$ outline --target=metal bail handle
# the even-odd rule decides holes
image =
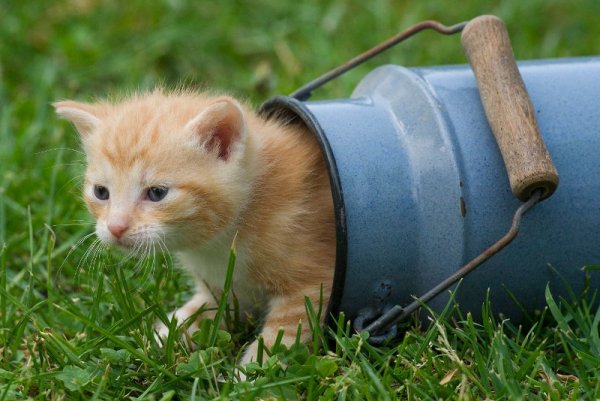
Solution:
[[[407,318],[423,304],[428,302],[474,270],[483,263],[508,245],[517,236],[522,216],[540,201],[552,195],[558,186],[559,178],[539,131],[532,104],[515,61],[509,38],[504,24],[498,17],[488,15],[475,18],[467,23],[462,32],[461,42],[477,81],[484,110],[503,157],[513,194],[524,203],[515,212],[510,230],[500,239],[449,277],[405,307],[396,305],[364,329],[371,334],[382,336],[382,331],[394,324]]]
[[[478,84],[480,95],[486,115],[501,152],[507,171],[513,194],[522,201],[527,201],[535,189],[542,189],[542,199],[549,197],[555,190],[559,181],[559,177],[541,136],[535,116],[534,109],[515,61],[509,37],[504,23],[496,16],[484,15],[471,20],[462,31],[461,42]]]
[[[426,29],[431,29],[445,35],[451,35],[460,32],[465,26],[467,22],[463,22],[450,26],[446,26],[437,21],[432,20],[422,21],[406,29],[381,43],[322,75],[306,84],[289,95],[299,100],[304,101],[311,97],[312,91],[322,86],[341,75],[381,53],[401,42]]]
[[[389,337],[381,332],[393,324],[406,318],[416,310],[464,277],[505,247],[517,236],[522,215],[540,201],[552,195],[558,186],[559,178],[539,131],[532,104],[515,61],[509,37],[503,22],[496,16],[484,15],[470,21],[447,27],[436,21],[424,21],[414,25],[402,32],[312,81],[295,91],[289,96],[301,100],[309,99],[312,91],[385,50],[425,29],[433,29],[443,34],[449,35],[462,31],[461,42],[478,84],[481,99],[489,123],[503,158],[513,194],[524,203],[516,210],[511,227],[502,238],[436,286],[404,308],[396,305],[366,327],[361,328],[372,316],[359,322],[357,330],[365,331],[382,339]]]

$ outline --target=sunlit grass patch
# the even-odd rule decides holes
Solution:
[[[455,3],[434,1],[411,2],[335,0],[327,2],[228,1],[210,2],[163,1],[159,2],[72,1],[58,2],[27,2],[7,0],[0,2],[0,400],[61,400],[304,399],[389,400],[400,399],[595,399],[600,397],[600,353],[598,300],[594,292],[558,300],[552,287],[546,293],[547,308],[531,316],[527,324],[499,319],[483,299],[482,320],[458,313],[452,305],[427,327],[407,326],[405,335],[384,347],[373,347],[341,318],[332,327],[318,328],[320,305],[306,305],[316,334],[312,343],[263,350],[262,361],[245,367],[236,366],[246,343],[254,339],[257,325],[237,324],[234,295],[218,306],[227,328],[208,320],[190,337],[166,315],[191,296],[191,282],[178,271],[172,258],[160,249],[146,251],[146,258],[129,258],[94,241],[94,224],[80,198],[84,159],[74,130],[54,117],[51,102],[67,98],[87,100],[161,85],[207,87],[233,92],[257,104],[274,95],[288,94],[306,82],[419,20],[435,18],[448,25],[488,12],[505,18],[518,60],[600,54],[600,2],[589,0],[577,2],[511,0],[484,5],[477,1]],[[443,37],[428,31],[314,93],[320,99],[347,98],[358,80],[374,67],[386,63],[406,65],[439,65],[466,62],[457,36]],[[162,341],[155,336],[154,325],[158,320],[170,325],[172,334]],[[586,274],[598,275],[598,267],[590,266]],[[236,380],[242,369],[249,381]]]

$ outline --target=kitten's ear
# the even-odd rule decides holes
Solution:
[[[58,115],[63,118],[73,123],[80,135],[84,137],[92,133],[100,124],[100,120],[97,115],[97,112],[93,105],[71,101],[61,101],[53,103],[53,105]]]
[[[238,102],[231,98],[224,97],[211,104],[199,114],[187,123],[185,128],[201,138],[203,145],[210,151],[216,150],[219,158],[226,161],[229,160],[230,156],[243,148],[246,132],[246,126],[243,112]]]

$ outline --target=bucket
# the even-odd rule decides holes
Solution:
[[[286,121],[306,125],[318,139],[330,173],[337,220],[337,253],[335,279],[329,307],[334,314],[342,310],[349,319],[357,317],[364,308],[384,309],[391,305],[406,305],[450,275],[505,234],[521,201],[513,195],[500,149],[492,133],[473,72],[468,65],[415,68],[387,65],[375,69],[363,78],[349,98],[323,101],[301,101],[292,97],[276,97],[263,104],[261,111],[265,116],[283,116]],[[560,184],[553,195],[536,206],[523,218],[520,233],[513,243],[465,278],[455,296],[460,309],[478,318],[488,293],[494,311],[516,320],[521,319],[523,311],[545,307],[545,289],[548,284],[555,295],[567,295],[569,288],[580,294],[589,279],[591,288],[600,288],[600,275],[582,271],[582,266],[600,263],[600,57],[590,57],[520,62],[518,67],[530,97],[543,139],[560,175]],[[445,291],[428,303],[434,311],[440,312],[447,303],[449,294]]]

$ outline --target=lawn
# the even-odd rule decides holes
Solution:
[[[436,19],[450,25],[489,12],[505,19],[518,59],[600,55],[600,2],[593,0],[567,2],[552,0],[465,1],[460,3],[435,1],[347,0],[290,2],[271,0],[243,1],[145,1],[87,0],[35,1],[1,0],[0,5],[0,400],[80,400],[329,399],[385,400],[390,399],[600,399],[600,312],[588,298],[561,300],[547,292],[548,307],[524,326],[494,317],[492,304],[483,303],[483,323],[455,312],[452,304],[429,328],[409,327],[402,338],[387,347],[375,348],[340,321],[338,327],[315,331],[314,346],[277,347],[264,356],[262,364],[248,366],[248,382],[233,381],[235,364],[244,343],[251,338],[251,327],[235,327],[229,331],[218,330],[207,322],[195,336],[184,342],[174,335],[161,347],[153,336],[152,323],[189,297],[191,284],[166,257],[155,261],[161,265],[153,274],[136,274],[135,261],[123,261],[116,251],[88,252],[94,225],[79,196],[84,163],[73,128],[55,117],[50,102],[67,97],[86,100],[163,85],[167,87],[210,87],[248,99],[256,105],[272,96],[289,93],[309,80],[406,27],[423,19]],[[345,98],[365,73],[379,64],[436,65],[465,62],[458,36],[445,37],[427,31],[317,91],[316,98]]]

